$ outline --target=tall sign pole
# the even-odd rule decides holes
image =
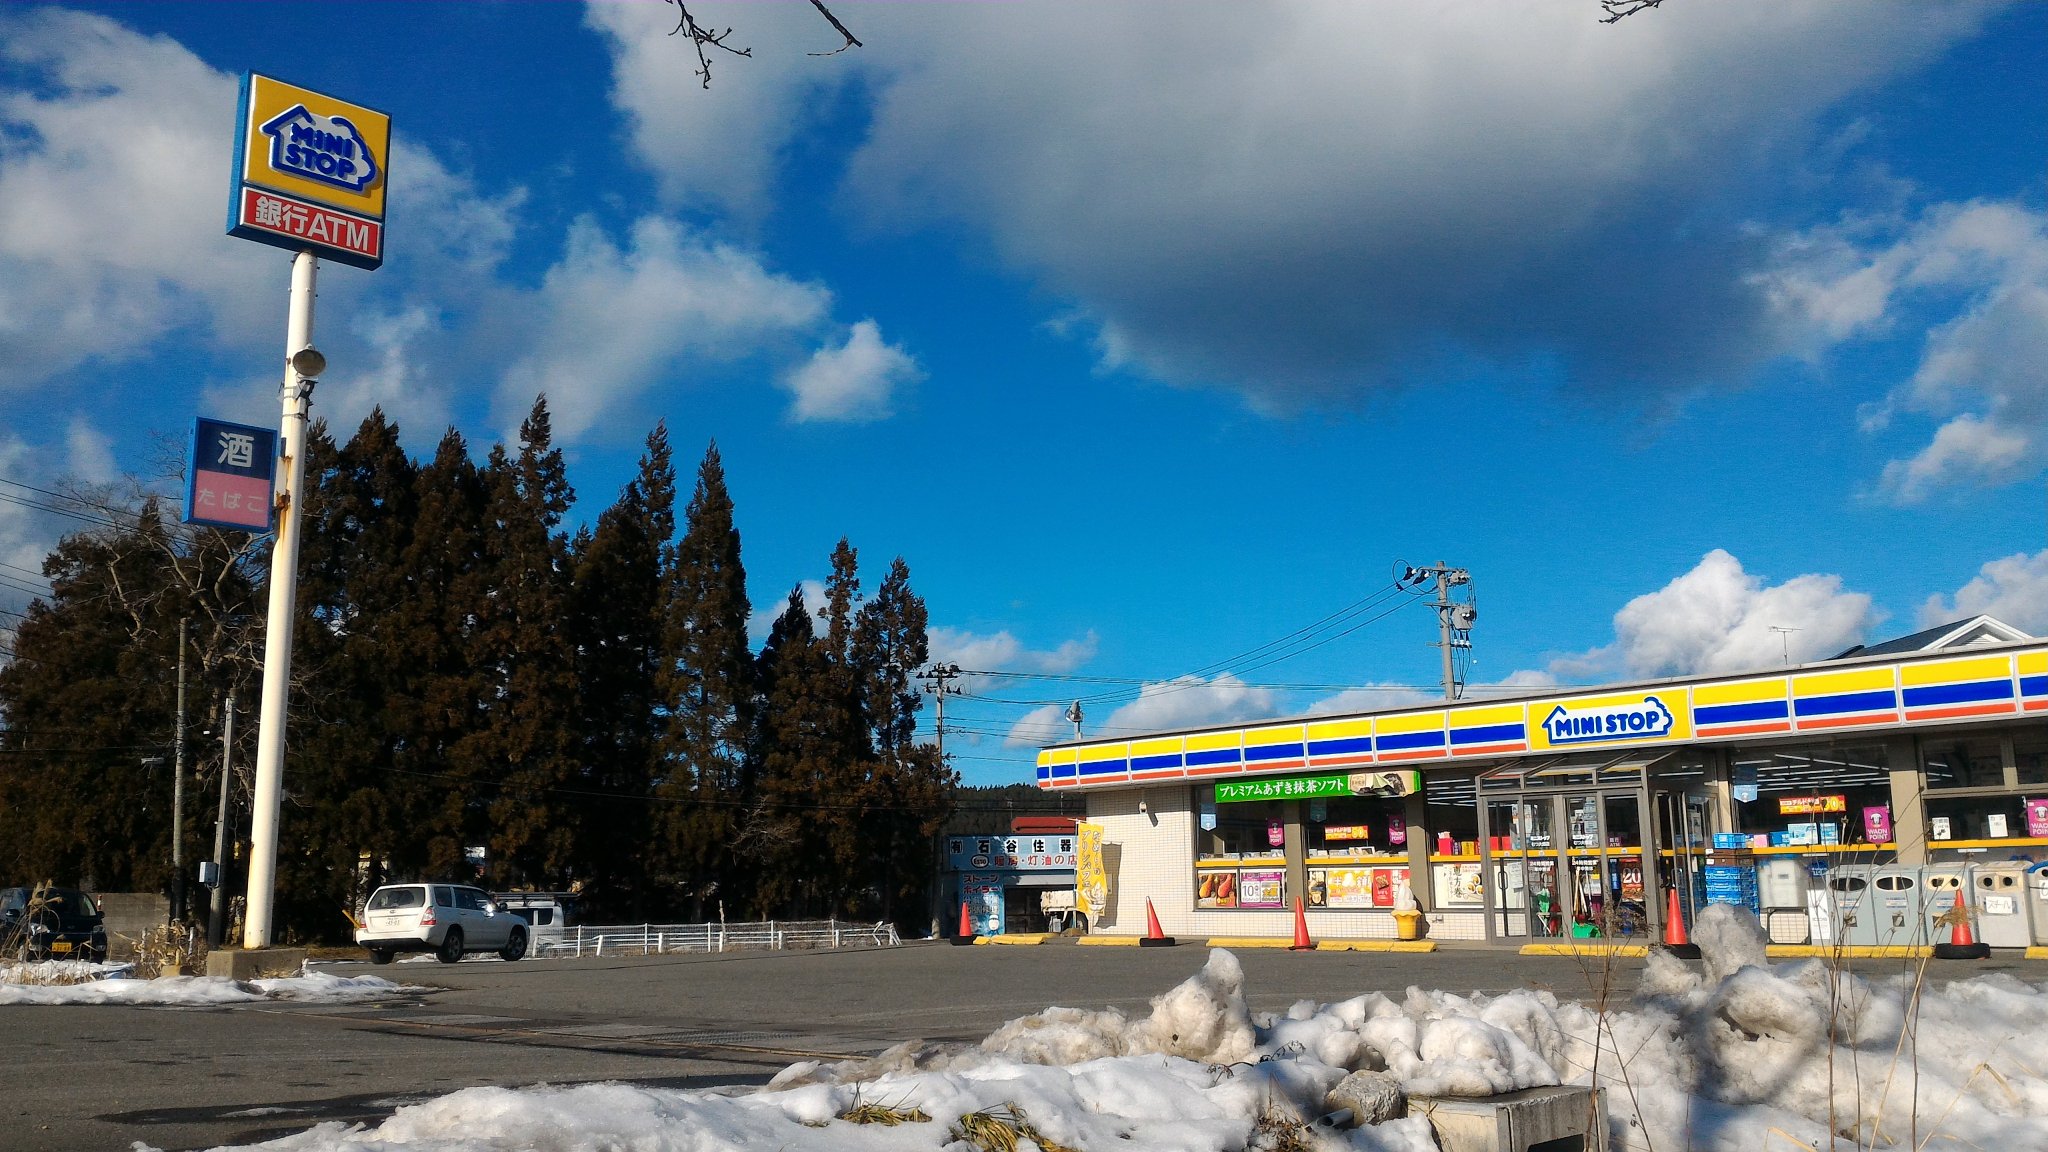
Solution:
[[[301,250],[293,261],[279,445],[285,480],[276,500],[277,530],[272,553],[251,826],[251,853],[243,948],[263,948],[270,945],[288,702],[299,542],[303,521],[305,438],[315,375],[324,369],[324,359],[312,346],[317,260],[312,250]]]
[[[312,345],[317,262],[322,258],[365,269],[379,268],[384,256],[384,223],[391,117],[376,110],[251,72],[242,79],[227,233],[294,252],[277,452],[284,473],[275,496],[276,534],[272,555],[251,826],[251,849],[243,947],[254,950],[271,944],[299,543],[304,524],[306,432],[312,391],[326,361]]]

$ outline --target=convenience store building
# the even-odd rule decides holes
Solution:
[[[1085,794],[1089,822],[1101,826],[1110,885],[1096,928],[1108,934],[1142,934],[1149,898],[1169,935],[1286,936],[1299,897],[1316,939],[1394,939],[1394,907],[1411,893],[1435,939],[1523,942],[1547,936],[1659,936],[1670,888],[1689,910],[1705,898],[1709,867],[1795,858],[1815,880],[1841,865],[2048,859],[2048,644],[1982,615],[1814,664],[1764,672],[1657,680],[1504,698],[1065,743],[1041,750],[1036,769],[1039,787]]]

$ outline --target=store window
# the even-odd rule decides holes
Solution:
[[[1928,821],[1928,839],[1931,847],[1954,842],[2013,839],[2041,834],[2028,831],[2028,800],[2020,795],[2008,793],[1962,797],[1939,797],[1931,794],[1925,798]],[[2042,814],[2036,813],[2037,823]]]
[[[1308,802],[1305,827],[1306,849],[1309,856],[1393,856],[1407,853],[1406,803],[1400,798],[1370,797],[1343,797]]]
[[[1467,908],[1477,910],[1484,904],[1484,888],[1478,843],[1479,831],[1476,782],[1472,777],[1425,776],[1425,794],[1428,829],[1431,836],[1431,886],[1437,908],[1448,909]]]
[[[2032,731],[2015,735],[2013,739],[2014,758],[2017,785],[2038,787],[2048,786],[2048,733]]]
[[[1287,891],[1285,858],[1287,809],[1299,801],[1267,801],[1216,803],[1211,789],[1198,789],[1196,888],[1198,909],[1275,909],[1287,907],[1292,894]]]
[[[1926,776],[1926,788],[1932,790],[2005,787],[2002,740],[1995,737],[1955,737],[1920,740],[1921,757]]]
[[[1759,751],[1740,749],[1733,754],[1735,831],[1750,836],[1754,847],[1802,847],[1888,843],[1892,834],[1890,778],[1884,748],[1878,744],[1845,744]]]

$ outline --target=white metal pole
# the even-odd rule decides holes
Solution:
[[[279,448],[286,478],[277,500],[277,530],[272,556],[251,829],[251,849],[243,948],[267,948],[271,937],[291,655],[304,470],[304,439],[307,426],[312,381],[301,377],[291,358],[312,342],[317,261],[311,249],[299,252],[293,262]]]

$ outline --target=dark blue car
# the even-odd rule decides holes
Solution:
[[[107,958],[108,942],[100,907],[90,894],[76,889],[49,887],[15,887],[0,890],[0,953],[25,960],[74,959],[102,962]]]

